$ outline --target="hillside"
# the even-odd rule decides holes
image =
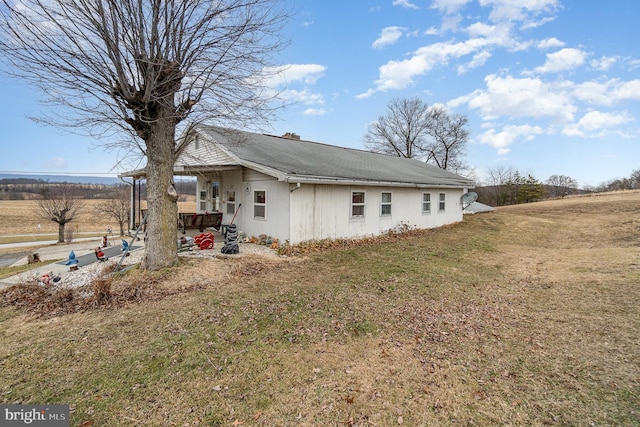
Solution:
[[[640,293],[640,247],[638,243],[640,190],[570,198],[499,208],[493,213],[466,216],[465,222],[437,229],[388,236],[365,243],[342,242],[329,249],[317,248],[303,257],[268,259],[254,256],[189,258],[171,271],[129,274],[84,291],[84,295],[102,295],[89,310],[51,317],[45,303],[34,310],[15,309],[6,297],[0,311],[1,402],[67,403],[73,408],[72,425],[325,426],[460,425],[495,426],[640,425],[640,318],[636,312]],[[80,297],[80,291],[47,300],[54,307]]]

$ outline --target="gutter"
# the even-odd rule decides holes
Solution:
[[[382,186],[393,187],[416,188],[475,188],[475,184],[471,181],[467,182],[454,183],[450,184],[437,184],[423,183],[401,182],[378,181],[368,180],[343,179],[324,177],[316,177],[288,176],[283,179],[279,179],[277,180],[293,184],[329,184],[355,186]]]

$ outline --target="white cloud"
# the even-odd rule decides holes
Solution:
[[[45,164],[45,166],[49,169],[63,169],[67,168],[68,164],[66,160],[64,158],[58,157],[53,157],[55,158],[48,159]]]
[[[396,89],[403,89],[409,86],[413,81],[414,77],[425,74],[435,67],[447,64],[449,60],[471,54],[482,49],[491,43],[483,38],[475,38],[459,43],[447,43],[449,42],[438,43],[423,47],[414,52],[413,56],[407,59],[399,61],[393,60],[379,67],[379,78],[375,83],[376,87],[358,96],[360,98],[365,98],[376,92]]]
[[[587,54],[579,49],[571,48],[565,48],[556,52],[547,54],[547,58],[545,64],[542,66],[535,68],[535,71],[541,73],[556,72],[574,69],[584,64]]]
[[[559,0],[478,0],[481,6],[491,7],[490,18],[493,22],[512,21],[522,21],[532,16],[536,16],[543,13],[548,13],[553,11],[559,7]]]
[[[307,105],[319,105],[324,104],[324,97],[320,94],[312,93],[305,89],[300,91],[291,89],[289,90],[285,90],[279,93],[279,98],[285,101],[290,102],[301,103]]]
[[[405,28],[396,26],[390,26],[382,29],[380,36],[374,41],[372,47],[375,48],[381,48],[388,45],[394,44],[402,35]]]
[[[427,35],[442,35],[450,31],[453,32],[458,32],[458,27],[463,18],[459,15],[446,15],[442,20],[439,28],[435,27],[431,27],[423,32]]]
[[[597,59],[593,59],[590,63],[591,67],[599,71],[607,71],[617,62],[618,58],[613,56],[603,56]]]
[[[564,47],[565,43],[561,41],[554,37],[550,37],[552,38],[545,39],[537,42],[536,47],[539,49],[547,49],[551,48]]]
[[[419,7],[412,3],[408,0],[394,0],[392,4],[392,5],[396,6],[400,6],[406,8],[415,9],[419,9]]]
[[[459,75],[463,74],[470,70],[481,66],[485,64],[487,60],[491,57],[491,53],[487,51],[483,51],[474,55],[472,60],[468,63],[463,65],[458,66],[457,71]]]
[[[600,137],[607,134],[609,129],[633,121],[633,117],[628,112],[612,113],[607,113],[599,111],[590,111],[583,116],[578,122],[568,125],[563,128],[562,133],[568,136],[589,137]]]
[[[563,83],[548,83],[536,78],[515,78],[511,76],[501,77],[494,75],[485,76],[486,90],[477,90],[470,94],[452,100],[449,105],[456,106],[462,104],[468,104],[469,108],[480,110],[484,120],[489,120],[499,117],[531,117],[535,118],[550,117],[557,121],[567,122],[572,121],[576,109]]]
[[[535,136],[543,133],[542,128],[538,126],[522,125],[509,125],[503,127],[502,131],[498,132],[494,129],[490,129],[481,134],[478,140],[480,143],[489,145],[497,149],[499,155],[503,155],[509,152],[510,150],[509,146],[518,140],[531,141]]]
[[[582,101],[597,105],[610,106],[620,102],[631,101],[640,101],[640,80],[622,81],[618,79],[611,79],[604,82],[586,82],[572,86],[572,95]]]
[[[307,109],[303,112],[304,115],[313,116],[319,116],[324,115],[328,112],[325,109],[311,108]]]
[[[463,8],[463,7],[472,0],[433,0],[431,7],[443,11],[448,14],[451,14],[456,12]]]
[[[305,84],[315,84],[316,81],[323,76],[327,67],[319,64],[288,64],[290,65],[285,65],[266,69],[266,74],[270,76],[267,79],[267,86],[275,88],[285,86],[294,82],[301,82]]]

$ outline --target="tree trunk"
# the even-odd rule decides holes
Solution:
[[[63,222],[59,222],[58,225],[58,243],[64,243],[65,241],[65,223]]]
[[[161,118],[150,125],[148,138],[146,140],[148,162],[147,167],[147,219],[145,252],[143,264],[143,268],[151,270],[157,270],[174,266],[178,262],[177,247],[177,197],[173,183],[173,168],[175,157],[175,119],[169,118]]]
[[[120,232],[120,236],[124,236],[125,235],[124,230],[124,223],[125,222],[121,221],[119,223]]]

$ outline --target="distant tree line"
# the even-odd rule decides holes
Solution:
[[[627,190],[640,189],[640,169],[636,169],[631,173],[629,177],[624,178],[620,179],[611,180],[607,182],[603,183],[596,187],[587,189],[594,192],[605,192],[612,191]]]
[[[117,184],[113,185],[81,183],[55,182],[51,182],[40,179],[16,178],[9,178],[7,179],[0,179],[0,200],[38,200],[43,198],[43,193],[57,187],[63,186],[73,188],[76,195],[81,198],[88,199],[95,199],[110,198],[114,189],[125,184]]]
[[[109,185],[105,184],[74,183],[62,182],[51,182],[40,179],[20,178],[8,178],[6,179],[0,179],[0,200],[42,200],[46,192],[57,187],[66,187],[73,188],[75,197],[83,199],[109,199],[116,198],[122,188],[130,189],[129,185],[122,183]],[[176,189],[180,195],[196,195],[196,182],[193,180],[181,180],[176,182]],[[146,185],[144,181],[139,184],[137,190],[141,191],[140,196],[142,199],[146,199]]]
[[[566,175],[551,175],[543,184],[531,173],[524,174],[511,168],[499,167],[489,170],[489,181],[487,186],[478,186],[475,190],[478,194],[478,201],[493,206],[500,206],[534,202],[549,198],[563,198],[568,195],[585,193],[640,189],[640,169],[636,170],[627,178],[613,180],[602,184],[597,187],[587,187],[580,189],[576,180]]]

